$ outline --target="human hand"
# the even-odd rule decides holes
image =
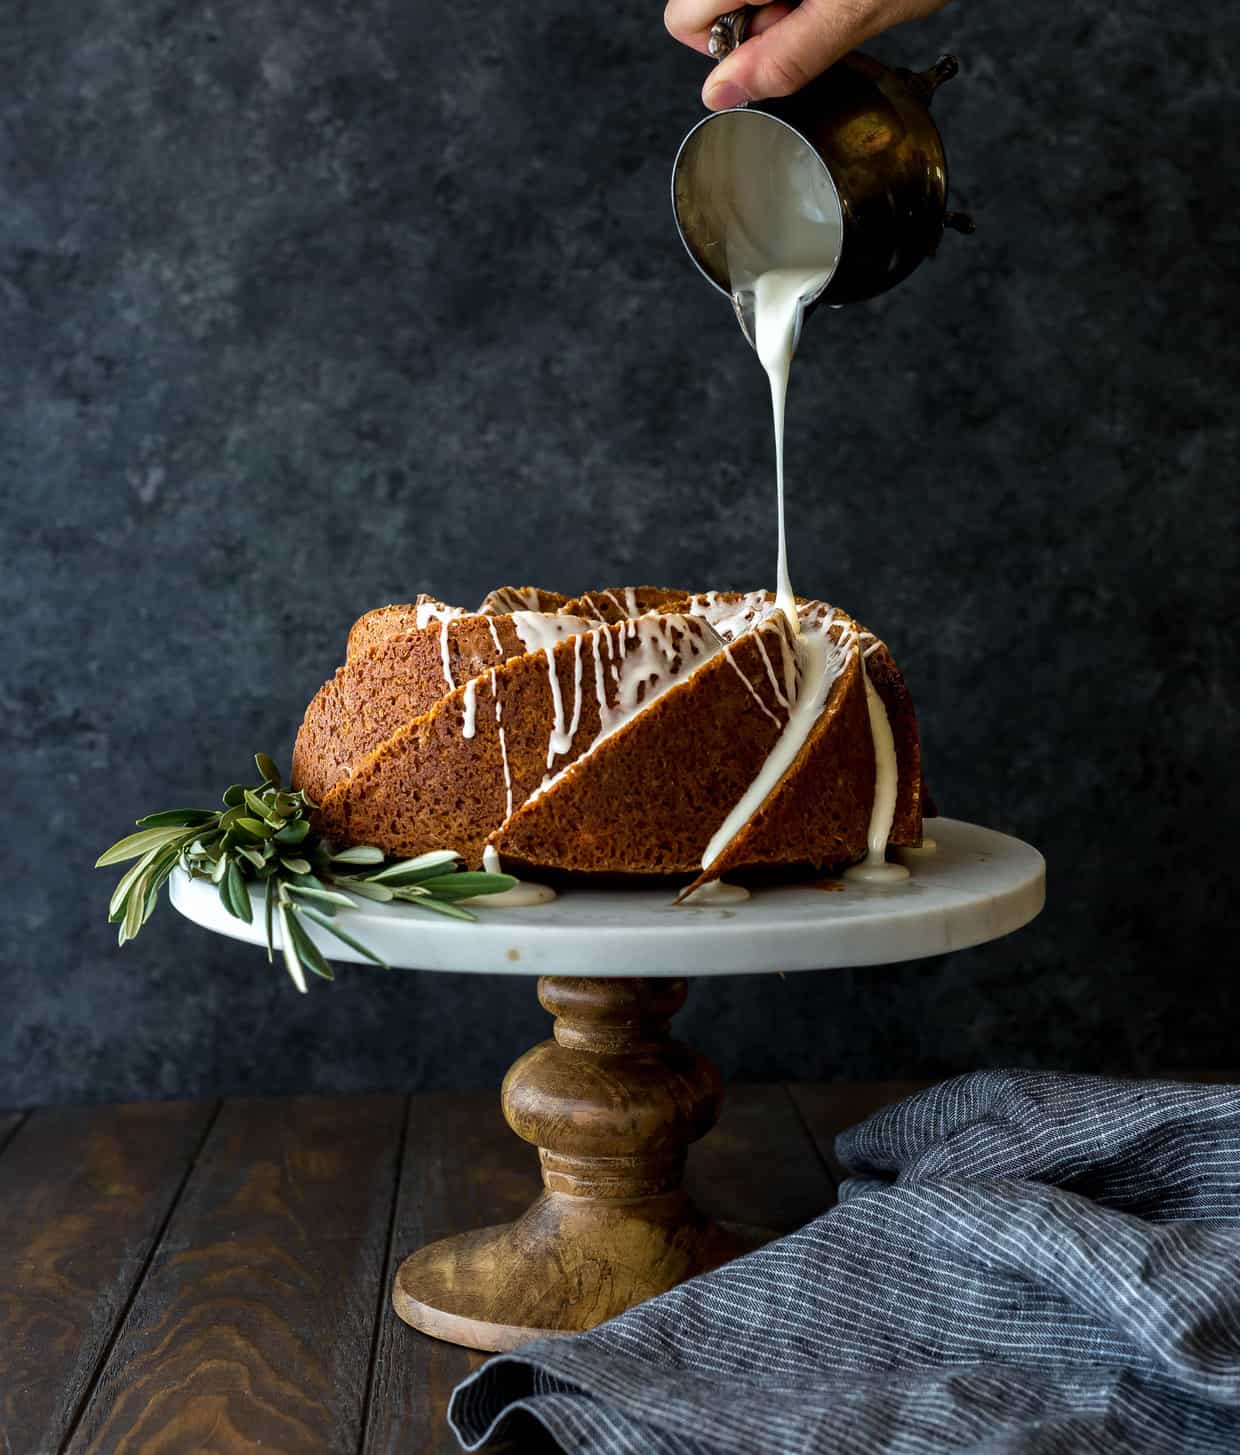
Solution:
[[[948,0],[806,0],[794,7],[782,0],[756,0],[757,12],[751,17],[747,41],[718,65],[704,83],[702,101],[710,110],[721,110],[751,101],[788,95],[807,84],[847,52],[894,25],[934,13],[944,7]],[[709,32],[716,19],[736,6],[719,0],[668,0],[664,17],[667,30],[681,42],[708,55]]]

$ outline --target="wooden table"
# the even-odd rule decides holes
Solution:
[[[0,1114],[0,1450],[6,1455],[58,1455],[61,1451],[188,1452],[396,1452],[434,1455],[459,1449],[443,1419],[452,1387],[487,1356],[418,1335],[395,1318],[389,1301],[393,1272],[401,1257],[432,1238],[516,1216],[540,1190],[536,1154],[506,1127],[493,1092],[139,1104]],[[921,1083],[730,1087],[720,1124],[691,1154],[687,1185],[702,1207],[720,1218],[790,1230],[825,1209],[835,1197],[834,1134]]]

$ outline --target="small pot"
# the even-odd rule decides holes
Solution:
[[[726,253],[720,197],[729,191],[728,167],[760,165],[773,178],[784,174],[766,158],[797,169],[799,196],[786,197],[767,194],[757,208],[753,232],[767,229],[775,247],[787,233],[782,212],[800,226],[807,209],[835,232],[835,265],[826,282],[808,303],[837,306],[870,298],[889,290],[935,253],[945,227],[969,234],[974,226],[967,214],[947,211],[948,173],[942,139],[928,109],[935,90],[959,71],[956,59],[948,55],[923,74],[890,68],[859,52],[852,52],[795,95],[707,115],[685,138],[674,162],[672,192],[677,227],[689,253],[708,280],[737,303],[736,281]],[[712,53],[720,58],[741,42],[748,10],[723,17],[712,34]],[[736,307],[748,338],[751,329],[740,305]],[[788,260],[774,259],[767,266],[786,266]]]

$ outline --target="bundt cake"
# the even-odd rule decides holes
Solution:
[[[746,870],[792,865],[828,871],[920,841],[923,794],[917,724],[910,696],[886,646],[847,615],[821,602],[799,600],[794,624],[768,592],[696,594],[647,586],[595,591],[573,598],[531,587],[492,591],[474,613],[427,598],[369,612],[350,631],[345,663],[311,701],[296,741],[292,782],[318,804],[319,828],[337,842],[369,842],[401,857],[451,847],[476,867],[489,847],[511,866],[586,874],[696,876],[695,883]]]

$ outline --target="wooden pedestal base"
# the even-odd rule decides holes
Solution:
[[[393,1293],[394,1309],[404,1321],[435,1337],[481,1350],[509,1350],[534,1338],[568,1334],[590,1328],[636,1304],[761,1244],[764,1233],[715,1224],[698,1210],[680,1187],[688,1145],[715,1125],[722,1096],[718,1073],[707,1060],[669,1037],[669,1018],[685,1003],[685,980],[546,978],[539,980],[539,1001],[556,1017],[553,1039],[533,1048],[510,1069],[502,1090],[503,1111],[515,1133],[539,1147],[545,1192],[513,1223],[458,1235],[427,1246],[406,1259],[397,1272]]]

